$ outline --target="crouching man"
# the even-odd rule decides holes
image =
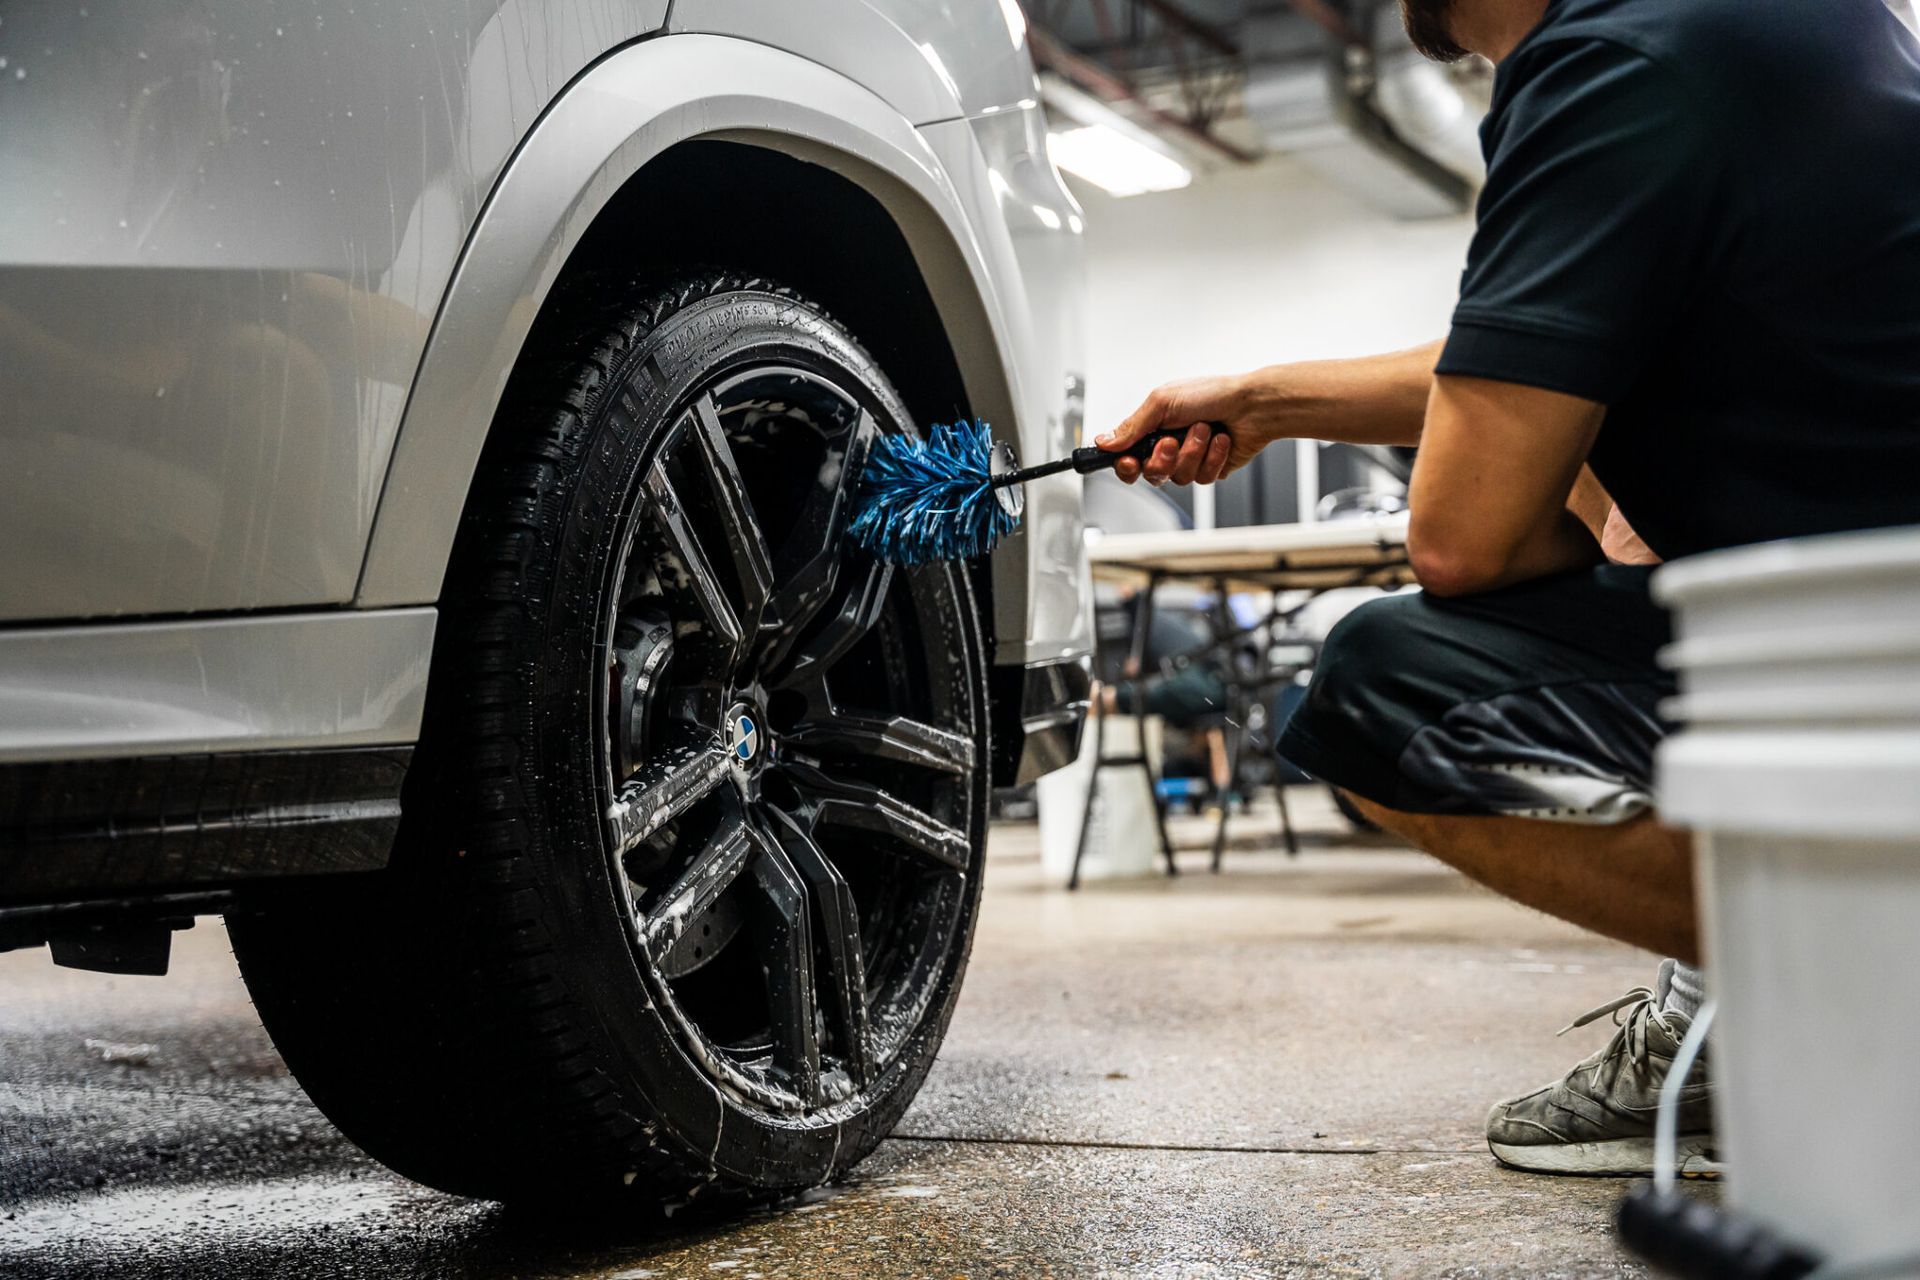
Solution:
[[[1350,615],[1330,636],[1308,697],[1279,746],[1283,756],[1347,791],[1375,821],[1510,898],[1667,957],[1655,982],[1588,1016],[1614,1015],[1619,1033],[1557,1083],[1494,1107],[1487,1133],[1501,1161],[1542,1172],[1646,1173],[1658,1087],[1700,1001],[1690,843],[1652,813],[1651,764],[1671,683],[1656,661],[1669,624],[1648,593],[1652,562],[1757,541],[1920,520],[1920,49],[1879,0],[1402,0],[1410,35],[1429,57],[1488,56],[1499,68],[1483,136],[1489,172],[1450,336],[1428,348],[1356,360],[1287,365],[1163,386],[1099,444],[1116,449],[1159,427],[1191,427],[1186,440],[1116,468],[1125,480],[1215,482],[1276,439],[1417,445],[1408,550],[1422,593],[1384,598]],[[1683,1092],[1682,1155],[1689,1172],[1711,1172],[1711,1122],[1703,1073]]]

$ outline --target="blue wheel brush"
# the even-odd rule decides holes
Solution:
[[[993,442],[987,423],[962,421],[934,426],[923,440],[900,432],[881,437],[866,460],[849,532],[855,541],[885,561],[907,566],[970,558],[986,553],[1000,538],[1018,526],[1025,504],[1020,484],[1070,470],[1083,475],[1109,468],[1126,456],[1144,460],[1163,439],[1185,439],[1185,429],[1160,430],[1147,435],[1124,451],[1109,451],[1090,446],[1076,449],[1068,456],[1020,470],[1009,446]]]

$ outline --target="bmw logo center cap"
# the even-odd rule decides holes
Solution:
[[[729,715],[726,730],[727,742],[735,763],[744,765],[753,761],[759,749],[759,728],[751,712],[743,708],[736,710]]]

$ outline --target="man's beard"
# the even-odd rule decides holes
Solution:
[[[1455,42],[1449,29],[1448,20],[1454,0],[1399,0],[1403,21],[1409,39],[1418,52],[1432,60],[1445,63],[1455,62],[1466,56],[1468,51]]]

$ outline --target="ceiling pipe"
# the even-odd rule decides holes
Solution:
[[[1216,52],[1231,57],[1239,57],[1240,47],[1219,29],[1198,19],[1169,0],[1135,0],[1144,8],[1162,19],[1167,25],[1208,45]],[[1318,3],[1322,0],[1305,0],[1306,3]]]
[[[1029,27],[1030,48],[1039,63],[1094,96],[1108,102],[1127,102],[1162,130],[1204,147],[1238,164],[1252,164],[1260,158],[1259,153],[1232,144],[1147,101],[1128,78],[1074,51],[1054,35],[1037,27]]]
[[[1477,184],[1407,137],[1403,120],[1383,108],[1378,54],[1370,48],[1364,51],[1346,50],[1329,72],[1338,87],[1334,98],[1335,112],[1356,136],[1415,176],[1456,212],[1471,208]]]
[[[1358,29],[1338,10],[1327,0],[1288,0],[1293,9],[1335,38],[1340,43],[1349,48],[1370,48],[1370,43]]]
[[[1403,218],[1445,216],[1469,209],[1480,176],[1477,125],[1485,104],[1470,100],[1460,82],[1418,55],[1406,38],[1391,0],[1369,0],[1351,21],[1356,30],[1370,33],[1358,46],[1314,41],[1310,53],[1299,46],[1300,20],[1291,16],[1246,25],[1238,35],[1250,54],[1242,100],[1249,121],[1260,129],[1269,152],[1286,153],[1376,207]]]

